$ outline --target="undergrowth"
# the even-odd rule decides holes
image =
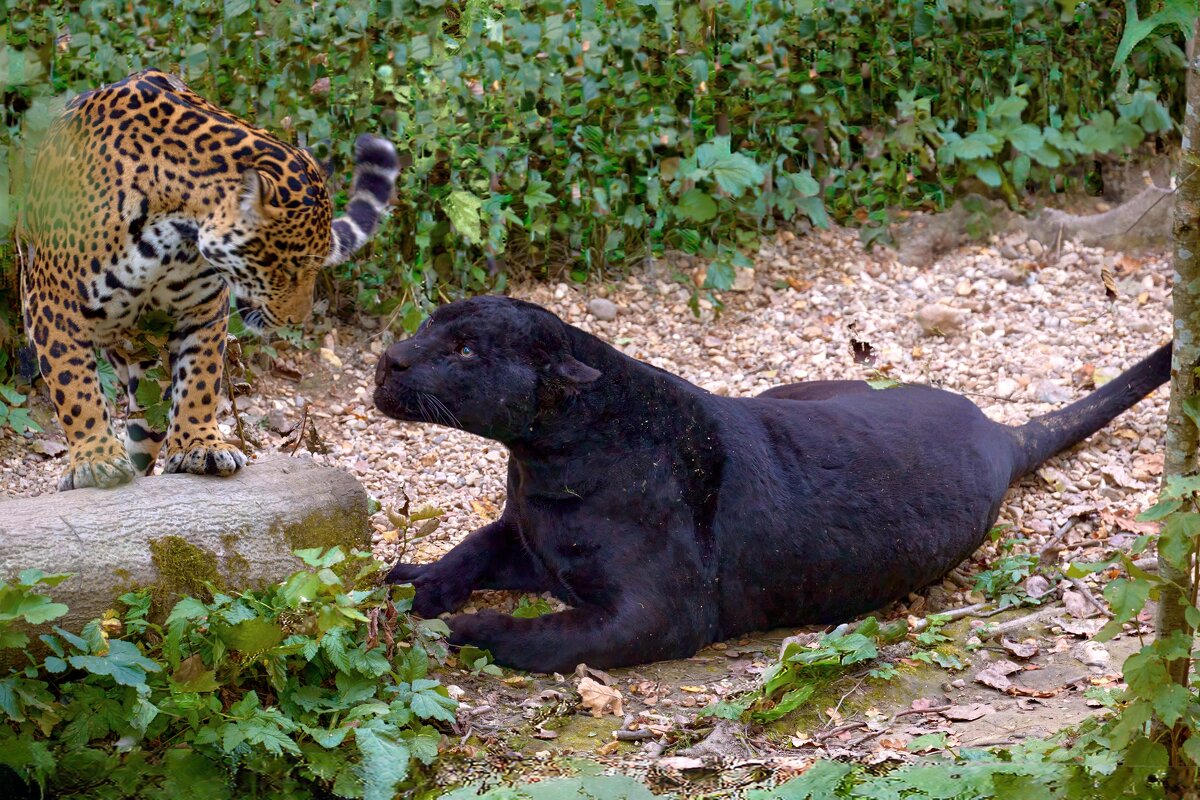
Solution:
[[[432,663],[445,657],[444,623],[410,619],[411,587],[376,586],[379,563],[364,554],[347,555],[337,549],[297,551],[307,568],[262,591],[183,598],[157,622],[147,592],[125,593],[118,608],[74,631],[48,625],[69,611],[43,592],[71,577],[28,570],[14,581],[0,583],[0,663],[8,665],[0,686],[0,793],[3,797],[220,799],[341,797],[388,800],[415,781],[438,756],[442,727],[453,720],[456,703],[428,673]]]

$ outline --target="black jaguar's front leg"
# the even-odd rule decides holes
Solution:
[[[531,619],[514,617],[490,611],[453,616],[448,622],[452,632],[450,642],[455,645],[471,644],[490,651],[498,664],[527,671],[568,673],[581,663],[604,669],[690,656],[711,640],[711,633],[696,616],[683,613],[669,600],[646,596],[627,599],[623,606],[613,610],[587,605]]]
[[[525,551],[512,524],[502,519],[473,532],[441,559],[430,564],[398,563],[388,574],[387,581],[391,583],[411,583],[416,589],[413,608],[420,616],[433,617],[444,612],[457,610],[466,602],[472,591],[480,589],[502,589],[533,592],[552,591],[553,587],[538,563]]]

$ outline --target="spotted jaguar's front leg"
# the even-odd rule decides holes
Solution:
[[[181,472],[229,476],[246,464],[245,455],[235,446],[225,442],[216,422],[216,409],[222,386],[223,361],[228,325],[228,292],[224,289],[215,299],[192,310],[176,324],[168,339],[172,380],[172,402],[164,473]]]

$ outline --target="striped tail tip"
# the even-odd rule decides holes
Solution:
[[[333,221],[333,247],[327,265],[334,265],[346,261],[375,234],[390,205],[399,173],[399,160],[394,146],[389,140],[364,133],[356,139],[354,176],[350,198],[343,215]]]

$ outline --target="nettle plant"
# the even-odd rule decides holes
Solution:
[[[431,662],[446,657],[443,622],[410,620],[411,587],[373,586],[381,565],[368,556],[334,549],[296,551],[308,568],[265,590],[233,594],[214,591],[210,600],[182,597],[160,623],[153,620],[148,592],[129,592],[119,599],[124,609],[111,611],[76,632],[46,625],[69,611],[43,591],[71,577],[26,570],[13,582],[0,584],[0,663],[15,664],[0,680],[0,785],[26,785],[29,795],[62,798],[306,798],[320,796],[390,800],[438,757],[442,726],[453,721],[456,703],[428,673]]]

